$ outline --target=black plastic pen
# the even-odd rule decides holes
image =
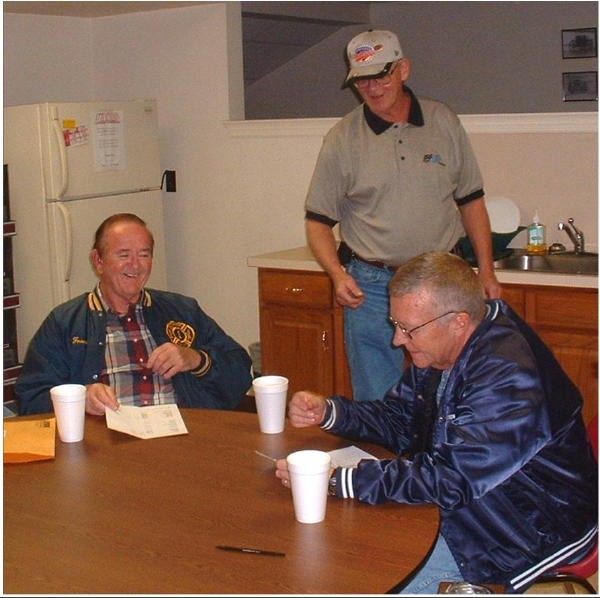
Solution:
[[[216,548],[227,551],[246,553],[251,554],[255,554],[269,556],[273,556],[282,557],[286,556],[285,553],[246,547],[239,547],[219,545]]]

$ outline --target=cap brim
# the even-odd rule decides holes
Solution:
[[[386,75],[389,71],[394,63],[392,61],[384,64],[373,64],[366,66],[353,68],[349,72],[344,83],[343,87],[346,87],[354,83],[355,81],[363,79],[376,78]]]

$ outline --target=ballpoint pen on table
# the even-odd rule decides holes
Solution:
[[[219,545],[215,547],[217,548],[226,551],[238,552],[252,554],[262,555],[269,556],[284,557],[285,553],[278,552],[253,548],[228,546],[223,545]]]
[[[257,450],[253,451],[258,455],[263,457],[271,461],[272,462],[276,462],[277,460],[277,459],[261,452]]]

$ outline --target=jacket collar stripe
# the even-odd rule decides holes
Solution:
[[[101,300],[97,293],[97,289],[96,289],[88,294],[88,306],[90,310],[95,311],[105,311]],[[152,298],[150,292],[146,290],[143,290],[142,305],[145,307],[152,307]]]
[[[104,309],[101,301],[95,290],[88,294],[88,306],[90,310],[95,311],[104,311]]]

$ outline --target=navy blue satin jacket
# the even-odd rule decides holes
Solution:
[[[195,299],[179,294],[147,288],[142,301],[145,321],[158,346],[167,341],[205,351],[211,356],[211,366],[205,375],[198,377],[188,372],[179,373],[172,379],[179,407],[231,409],[238,405],[252,384],[251,360],[245,349],[223,331],[220,326],[201,309]],[[22,372],[16,383],[16,390],[21,414],[53,412],[49,390],[54,385],[65,383],[91,384],[97,382],[105,365],[106,318],[102,303],[94,291],[79,296],[54,308],[34,336],[27,351]]]
[[[441,396],[436,417],[427,433],[429,448],[423,449],[423,391],[430,369],[409,368],[398,385],[382,401],[354,402],[341,397],[330,398],[333,408],[323,427],[346,438],[378,443],[399,456],[394,460],[362,460],[357,468],[336,470],[338,496],[355,498],[373,504],[390,500],[408,504],[435,503],[441,509],[441,531],[467,581],[505,584],[509,592],[523,592],[536,575],[570,558],[593,543],[597,527],[597,466],[581,415],[582,396],[550,351],[533,330],[501,300],[488,301],[488,314],[471,337],[451,370]]]

